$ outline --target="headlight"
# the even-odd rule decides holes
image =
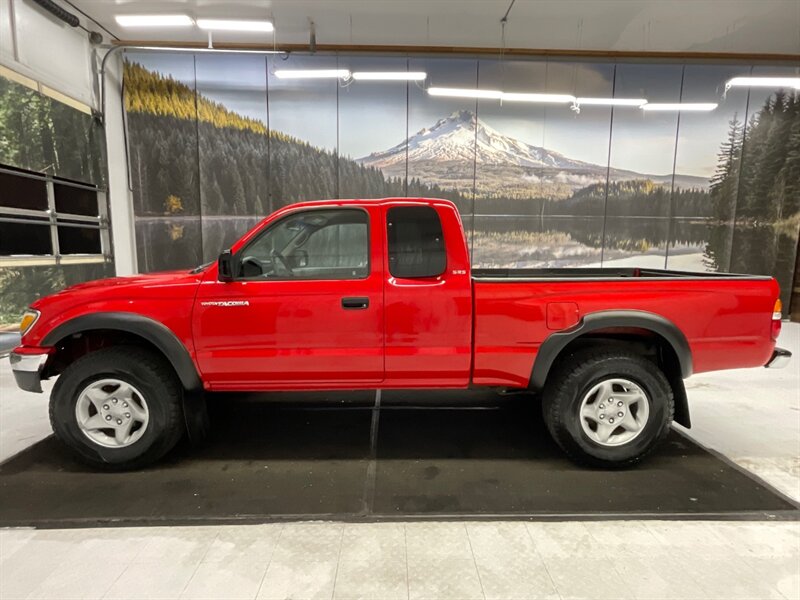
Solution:
[[[28,309],[23,315],[20,325],[20,333],[22,337],[31,329],[38,319],[40,315],[39,311]]]

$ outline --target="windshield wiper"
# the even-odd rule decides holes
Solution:
[[[214,260],[204,264],[202,264],[196,267],[190,271],[190,274],[196,274],[201,272],[213,264]]]

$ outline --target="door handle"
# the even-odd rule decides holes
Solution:
[[[369,298],[365,297],[346,297],[341,299],[341,304],[342,308],[349,310],[367,309],[369,305]]]

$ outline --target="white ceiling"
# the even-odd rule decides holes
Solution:
[[[506,47],[545,49],[582,49],[610,51],[719,52],[800,54],[800,0],[516,0],[511,10],[506,28]],[[194,17],[271,18],[275,23],[277,43],[307,43],[309,38],[309,18],[315,22],[317,44],[501,47],[501,19],[512,0],[70,0],[73,6],[87,14],[120,39],[204,42],[207,34],[195,28],[123,29],[113,20],[116,14],[165,14],[184,13]],[[273,42],[272,34],[220,32],[213,35],[216,42]]]

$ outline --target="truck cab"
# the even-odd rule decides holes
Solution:
[[[246,390],[417,386],[424,387],[465,387],[471,382],[472,286],[468,253],[460,217],[451,202],[418,202],[400,199],[383,201],[312,203],[283,209],[234,245],[219,264],[210,266],[200,283],[192,316],[196,359],[208,390]]]

